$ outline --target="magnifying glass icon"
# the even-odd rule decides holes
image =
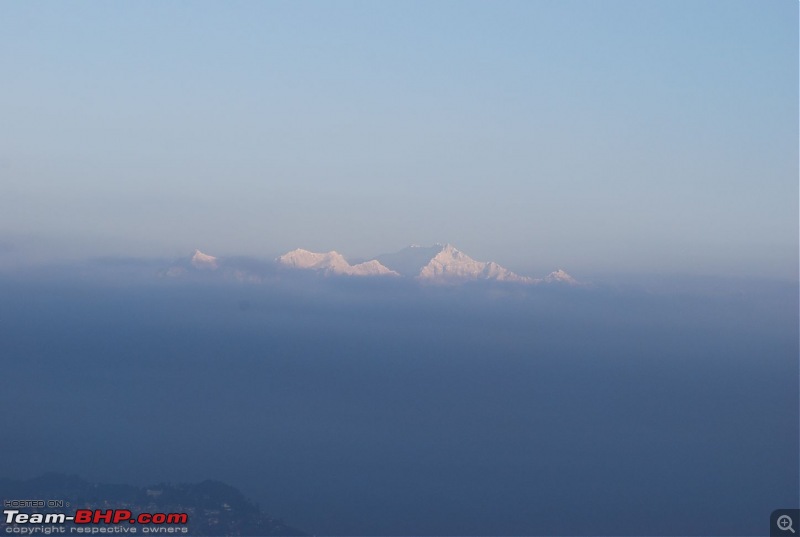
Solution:
[[[792,526],[792,518],[787,515],[783,515],[777,518],[776,523],[779,529],[783,531],[789,530],[793,534],[795,534],[795,531]]]

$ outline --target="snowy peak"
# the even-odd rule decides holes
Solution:
[[[210,272],[216,271],[219,267],[219,262],[218,258],[204,253],[197,248],[192,255],[179,259],[173,265],[159,273],[162,276],[173,278],[178,277],[183,277],[193,273]]]
[[[196,249],[193,254],[177,260],[170,266],[158,272],[161,277],[189,279],[204,281],[223,280],[253,283],[262,283],[264,279],[275,268],[272,264],[250,258],[237,257],[231,258],[225,257],[219,258]]]
[[[190,260],[190,264],[197,269],[206,270],[216,270],[218,267],[218,260],[216,257],[203,253],[197,248]]]
[[[476,261],[450,244],[444,244],[441,249],[420,271],[417,277],[420,280],[435,283],[459,283],[477,280],[490,280],[523,283],[533,283],[532,279],[518,275],[493,262],[486,262]]]
[[[330,272],[337,273],[344,271],[350,266],[342,255],[334,251],[323,253],[312,252],[304,249],[297,249],[280,256],[276,261],[281,265],[289,268],[322,270]]]
[[[397,272],[393,271],[386,267],[376,260],[372,260],[361,263],[351,266],[351,275],[371,276],[378,275],[389,275],[400,276]]]
[[[453,281],[465,281],[471,279],[477,279],[478,275],[482,274],[486,264],[476,261],[449,244],[442,247],[439,253],[436,254],[420,271],[417,278],[422,280]]]
[[[535,279],[528,277],[519,275],[501,266],[494,262],[489,262],[485,264],[482,276],[485,279],[500,281],[524,283],[536,283]]]
[[[543,281],[547,283],[559,283],[571,285],[577,285],[580,283],[562,269],[558,269],[545,277]]]
[[[326,274],[361,276],[392,275],[397,275],[397,273],[387,268],[377,261],[373,260],[363,263],[352,265],[338,252],[332,251],[325,253],[317,253],[302,249],[296,249],[277,258],[278,264],[288,268],[320,271]]]

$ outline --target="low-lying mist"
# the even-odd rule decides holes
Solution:
[[[87,278],[5,278],[0,284],[0,428],[0,476],[26,479],[46,471],[69,472],[97,481],[138,484],[219,479],[239,488],[271,514],[311,533],[330,535],[558,535],[747,535],[763,533],[773,509],[798,505],[798,286],[750,285],[724,292],[648,292],[642,289],[502,286],[421,287],[413,283],[294,277],[260,285],[136,280],[135,285]]]

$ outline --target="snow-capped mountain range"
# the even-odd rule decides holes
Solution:
[[[563,270],[558,270],[541,279],[518,275],[494,262],[476,261],[450,244],[437,244],[429,247],[411,245],[396,253],[380,255],[368,261],[352,265],[338,252],[316,253],[298,249],[281,256],[276,260],[281,267],[321,271],[326,274],[335,274],[361,276],[390,276],[412,278],[425,283],[454,284],[484,280],[527,284],[544,283],[558,283],[577,284],[576,280]]]
[[[341,254],[335,251],[319,253],[301,249],[292,250],[275,259],[275,267],[280,271],[304,271],[317,273],[323,276],[380,277],[413,279],[422,283],[443,284],[458,284],[473,281],[491,281],[524,284],[555,283],[574,285],[579,283],[563,270],[559,269],[542,278],[533,278],[517,274],[493,262],[476,261],[450,244],[438,244],[428,247],[413,245],[394,253],[380,255],[372,259],[352,264]],[[259,281],[259,276],[238,263],[215,257],[197,250],[190,258],[183,259],[164,272],[164,276],[177,277],[192,273],[213,273],[218,272],[241,281]]]
[[[321,271],[326,274],[333,274],[357,276],[372,276],[387,275],[400,276],[397,272],[389,269],[376,260],[372,260],[352,265],[338,252],[317,253],[301,249],[296,249],[278,257],[277,263],[284,267],[295,269],[308,269]]]

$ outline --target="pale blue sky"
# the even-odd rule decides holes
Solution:
[[[533,274],[560,267],[581,275],[618,271],[763,276],[796,280],[798,244],[798,4],[793,0],[760,1],[530,2],[3,2],[0,10],[0,264],[67,255],[184,255],[197,247],[215,254],[272,255],[297,247],[339,251],[354,258],[393,251],[411,243],[451,242],[473,256]]]

